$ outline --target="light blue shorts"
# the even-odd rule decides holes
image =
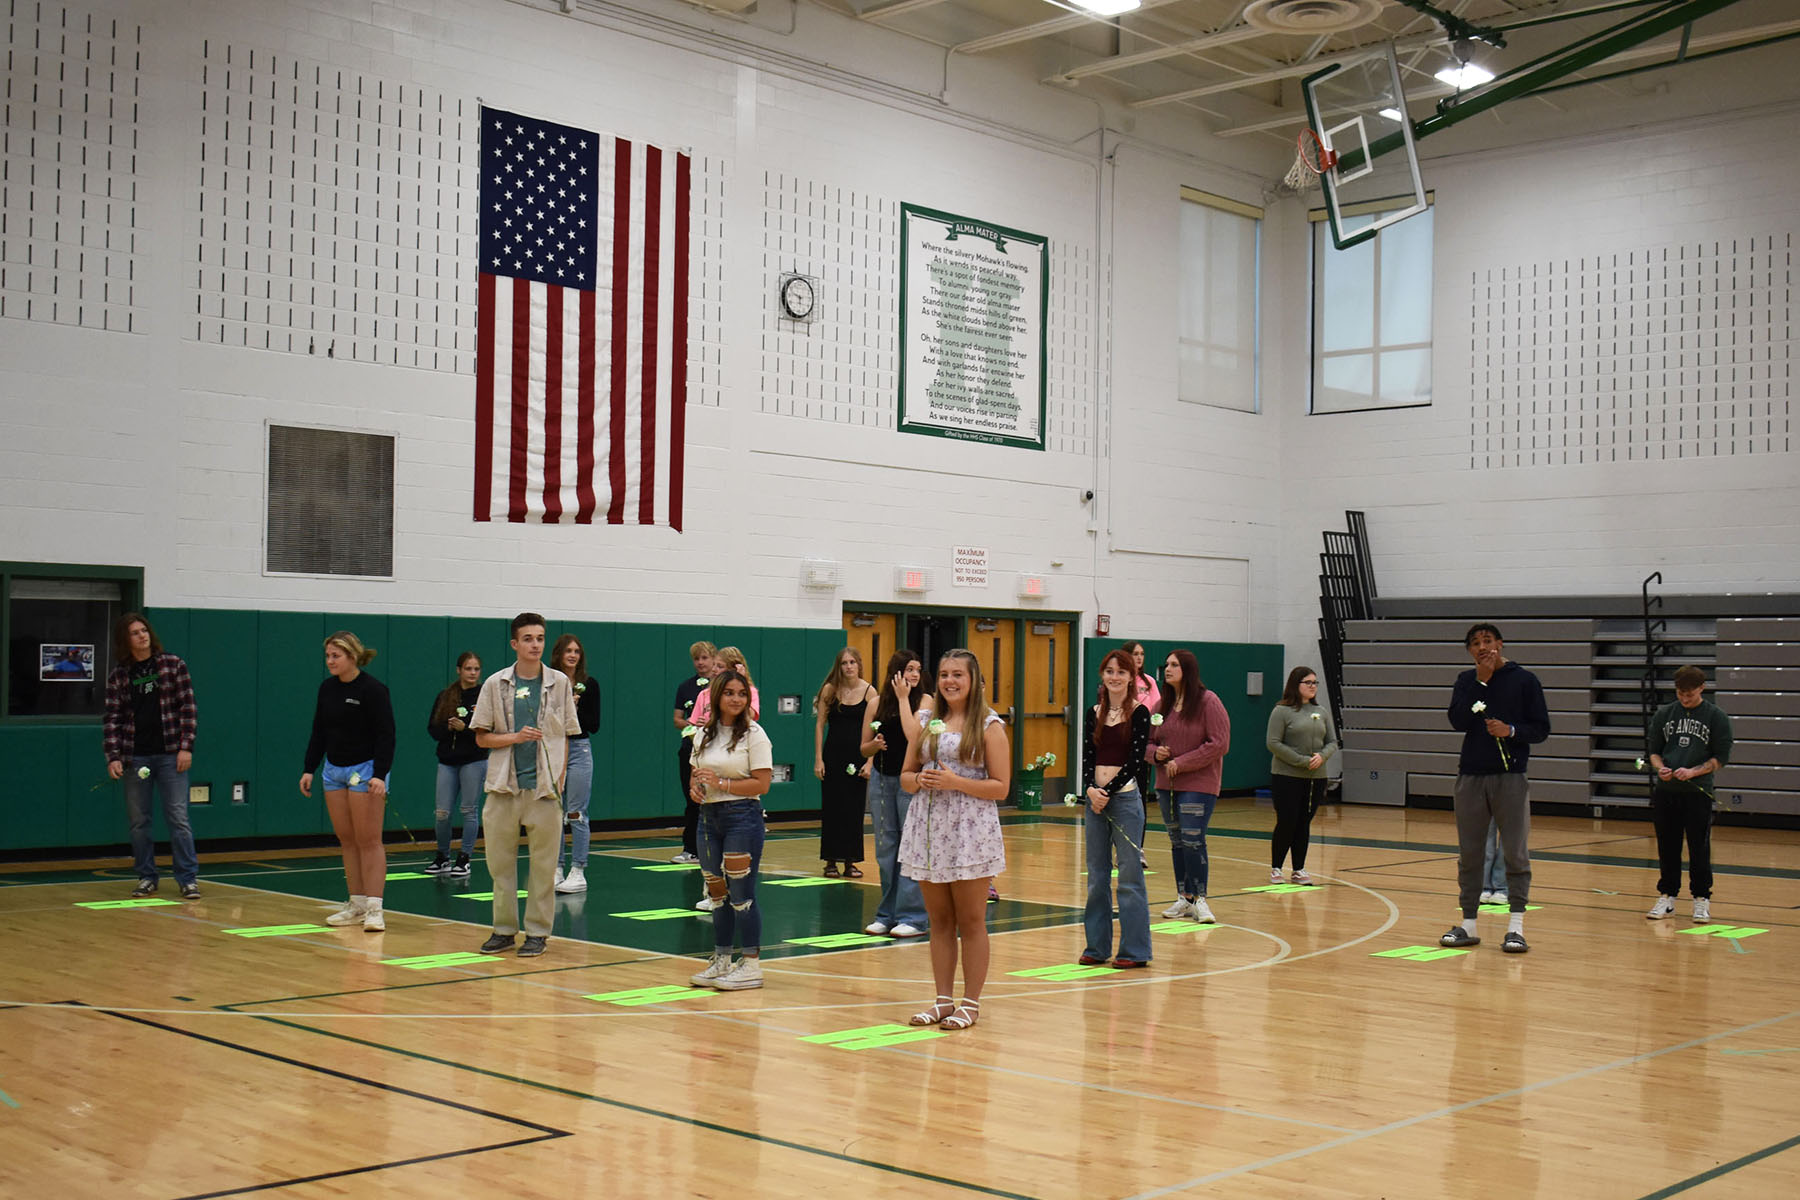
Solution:
[[[366,794],[373,773],[373,759],[350,766],[339,766],[326,759],[322,765],[320,776],[322,787],[325,791],[347,791]],[[353,774],[357,779],[352,781]]]

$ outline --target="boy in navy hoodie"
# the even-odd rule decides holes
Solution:
[[[1550,733],[1550,720],[1541,683],[1535,675],[1505,658],[1501,632],[1491,623],[1477,623],[1465,634],[1465,646],[1476,665],[1457,677],[1448,709],[1449,724],[1464,735],[1453,799],[1459,842],[1458,884],[1462,920],[1439,939],[1447,948],[1479,945],[1476,921],[1483,874],[1486,834],[1490,821],[1496,823],[1506,868],[1510,909],[1508,930],[1501,946],[1505,953],[1525,953],[1530,948],[1521,934],[1531,874],[1528,852],[1529,810],[1527,770],[1530,746],[1544,741]]]

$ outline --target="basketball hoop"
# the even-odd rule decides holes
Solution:
[[[1297,138],[1297,152],[1295,160],[1283,180],[1285,186],[1296,192],[1305,190],[1315,185],[1319,176],[1336,166],[1338,156],[1336,152],[1325,147],[1318,134],[1310,128],[1301,131]]]

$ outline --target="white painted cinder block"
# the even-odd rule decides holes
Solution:
[[[1132,118],[1175,153],[1110,134],[1098,163],[1094,105],[998,63],[955,58],[946,88],[935,50],[806,5],[792,37],[691,12],[676,17],[741,40],[737,47],[610,15],[474,0],[167,0],[142,35],[133,335],[0,319],[0,478],[10,559],[143,563],[154,604],[489,614],[528,606],[573,617],[833,625],[844,601],[891,601],[895,563],[933,569],[927,603],[1016,608],[1015,575],[1043,574],[1054,608],[1110,613],[1119,636],[1278,640],[1311,661],[1320,529],[1341,527],[1344,507],[1368,510],[1383,590],[1428,595],[1626,590],[1655,568],[1684,590],[1800,587],[1794,452],[1474,468],[1470,281],[1477,273],[1731,237],[1792,235],[1795,158],[1778,153],[1790,114],[1771,113],[1427,164],[1438,197],[1433,407],[1401,412],[1307,416],[1309,233],[1299,201],[1274,202],[1264,226],[1262,413],[1246,414],[1178,401],[1174,338],[1176,198],[1183,183],[1257,204],[1282,155],[1267,142],[1211,138],[1153,113]],[[688,441],[687,528],[494,526],[470,521],[476,100],[691,151],[705,184]],[[892,427],[894,213],[905,200],[1047,234],[1052,242],[1052,450],[1040,454],[896,434]],[[397,437],[394,580],[279,579],[262,574],[262,460],[269,421],[388,433]],[[318,154],[273,140],[253,107],[206,110],[206,141],[242,157],[206,163],[208,212],[198,211],[202,102],[245,85],[253,56],[276,103],[297,109],[296,78],[335,106]],[[794,332],[772,317],[772,281],[782,268],[818,273],[859,316]],[[366,177],[312,196],[256,196],[255,183],[304,162]],[[304,268],[304,283],[338,299],[286,301],[226,332],[230,312]],[[987,544],[993,580],[986,590],[950,586],[951,547]],[[837,593],[805,593],[798,564],[814,556],[840,564]],[[232,263],[280,234],[279,265]]]

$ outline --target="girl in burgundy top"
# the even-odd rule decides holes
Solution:
[[[1222,761],[1230,745],[1229,717],[1219,697],[1204,686],[1194,654],[1179,648],[1169,653],[1164,666],[1165,686],[1159,708],[1163,721],[1152,729],[1149,754],[1160,772],[1159,786],[1165,795],[1165,821],[1170,833],[1179,897],[1163,914],[1170,919],[1188,918],[1206,924],[1216,920],[1206,903],[1209,871],[1206,831],[1217,800],[1222,773]]]
[[[1078,961],[1090,965],[1106,963],[1112,948],[1112,873],[1116,851],[1120,937],[1119,956],[1111,965],[1121,969],[1146,967],[1151,956],[1148,904],[1142,858],[1135,841],[1143,829],[1145,758],[1151,728],[1149,708],[1136,702],[1132,658],[1117,649],[1103,659],[1097,703],[1084,712],[1084,785],[1088,886],[1084,923],[1087,945]]]

